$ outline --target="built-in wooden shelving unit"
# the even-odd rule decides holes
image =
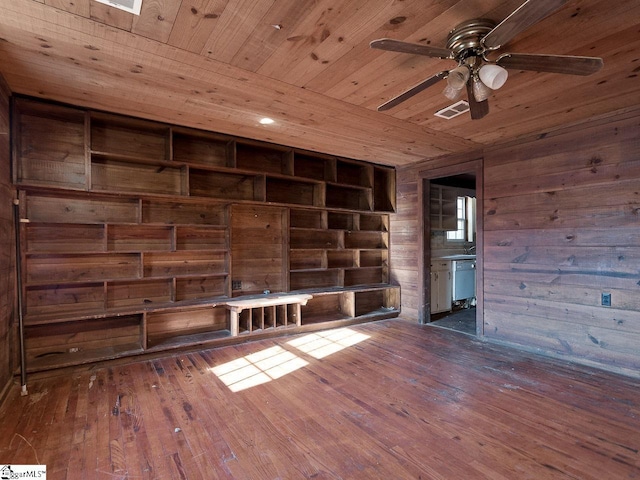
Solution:
[[[22,280],[28,368],[38,370],[190,345],[211,343],[231,337],[228,302],[240,293],[233,286],[233,205],[276,207],[287,214],[276,240],[284,246],[282,291],[264,294],[306,292],[313,295],[294,322],[288,320],[286,303],[242,322],[238,336],[282,329],[299,329],[326,321],[356,321],[394,316],[399,312],[399,288],[389,285],[389,214],[395,209],[395,172],[392,168],[219,134],[19,97],[14,99],[13,176],[20,198],[23,276]],[[240,231],[252,232],[250,224]]]

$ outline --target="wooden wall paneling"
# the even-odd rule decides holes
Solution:
[[[10,99],[11,93],[1,74],[0,76],[0,404],[4,398],[11,384],[12,378],[17,362],[15,343],[16,336],[15,327],[18,319],[14,320],[16,287],[14,270],[15,256],[13,201],[15,197],[14,190],[11,185],[10,134],[11,129],[10,120]]]
[[[640,366],[640,357],[637,353],[638,332],[632,319],[640,309],[640,252],[640,238],[637,227],[639,165],[638,161],[640,117],[624,116],[525,142],[488,149],[485,156],[486,194],[488,200],[484,207],[485,225],[485,334],[491,339],[513,343],[528,348],[538,348],[551,354],[620,371],[637,370]],[[610,293],[612,306],[602,306],[602,293]]]

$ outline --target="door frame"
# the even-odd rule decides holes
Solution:
[[[430,194],[430,182],[435,179],[465,174],[474,174],[476,181],[475,187],[476,193],[476,335],[479,337],[484,335],[484,290],[483,274],[484,270],[483,248],[484,244],[483,237],[483,184],[483,158],[480,156],[464,162],[449,166],[418,171],[418,219],[419,223],[418,234],[418,270],[418,321],[422,324],[429,323],[431,312],[431,290],[430,281],[431,247]]]

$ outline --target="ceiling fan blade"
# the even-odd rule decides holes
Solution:
[[[500,55],[496,62],[499,65],[505,68],[538,71],[564,74],[581,75],[590,75],[600,70],[603,65],[603,59],[595,57],[553,55],[523,54],[508,54]]]
[[[489,49],[495,49],[507,43],[517,35],[542,19],[565,4],[568,0],[527,0],[488,33],[482,40],[483,45]]]
[[[470,79],[467,83],[466,88],[467,86],[468,101],[470,109],[470,115],[473,120],[481,119],[489,113],[489,107],[487,99],[480,102],[476,100],[473,93],[472,80]]]
[[[378,111],[385,111],[390,109],[437,83],[448,75],[448,71],[442,71],[423,81],[412,87],[403,93],[391,99],[377,108]]]
[[[422,55],[432,57],[446,59],[452,58],[452,51],[442,48],[432,47],[424,45],[406,42],[387,38],[371,41],[370,46],[372,48],[388,51]]]

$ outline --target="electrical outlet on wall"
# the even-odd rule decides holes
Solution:
[[[601,305],[604,306],[611,306],[611,294],[609,293],[602,293],[601,298]]]

